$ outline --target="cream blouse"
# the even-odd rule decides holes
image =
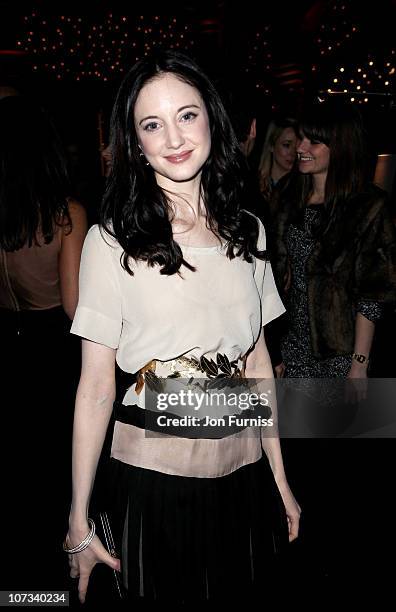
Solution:
[[[144,262],[132,262],[133,277],[122,268],[120,261],[123,251],[118,243],[95,224],[88,233],[83,247],[80,271],[79,301],[71,332],[89,340],[117,349],[116,360],[122,371],[134,373],[153,359],[165,362],[183,355],[199,359],[203,354],[210,359],[218,353],[226,354],[230,361],[242,358],[258,339],[261,327],[280,315],[285,310],[277,292],[270,263],[255,258],[249,263],[238,257],[228,260],[224,246],[200,247],[181,246],[185,259],[196,268],[195,273],[182,266],[181,275],[161,276],[158,266],[150,267]],[[247,429],[237,434],[219,440],[178,438],[159,434],[154,437],[146,437],[144,430],[116,421],[111,456],[129,464],[170,474],[197,477],[215,477],[227,474],[244,465],[258,460],[262,454],[260,436]],[[138,397],[131,388],[123,400],[124,404],[137,404],[144,408],[144,391]],[[264,250],[266,242],[264,226],[260,223],[259,248]]]

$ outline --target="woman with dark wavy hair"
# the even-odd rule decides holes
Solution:
[[[23,325],[24,315],[33,317],[33,313],[55,312],[57,308],[63,309],[69,319],[73,318],[78,298],[78,276],[80,255],[86,232],[86,216],[84,208],[75,200],[71,198],[71,185],[68,174],[65,153],[55,127],[46,112],[24,97],[14,95],[0,101],[0,247],[2,254],[0,292],[0,307],[5,317],[7,311],[19,313],[18,322]]]
[[[205,419],[193,409],[198,425],[185,428],[181,419],[189,413],[181,399],[158,418],[150,399],[151,389],[183,391],[183,380],[198,391],[196,378],[204,385],[226,379],[272,378],[272,370],[261,327],[283,311],[265,255],[265,235],[261,222],[243,210],[240,150],[217,92],[202,71],[186,56],[168,51],[142,59],[131,70],[120,87],[111,121],[112,163],[99,226],[91,228],[83,249],[80,279],[80,297],[72,331],[83,338],[83,363],[75,410],[73,478],[74,490],[65,549],[69,554],[72,576],[79,577],[79,598],[84,602],[90,573],[97,562],[104,562],[120,573],[130,599],[167,600],[174,603],[201,602],[222,597],[250,596],[255,580],[260,587],[286,542],[297,537],[300,511],[285,477],[278,438],[248,425],[237,431],[224,427],[214,435],[198,433]],[[95,532],[93,520],[87,517],[94,475],[116,395],[115,364],[119,373],[110,469],[112,485],[114,536],[122,553],[121,562],[107,553]],[[172,427],[162,427],[163,417],[172,413]]]
[[[29,99],[16,95],[11,95],[0,100],[0,327],[2,366],[2,398],[7,409],[3,412],[2,425],[10,442],[1,446],[6,457],[19,456],[8,473],[4,472],[2,483],[7,494],[2,505],[2,523],[8,526],[5,545],[11,554],[19,555],[15,562],[9,562],[10,574],[6,581],[16,589],[28,584],[40,589],[43,565],[47,563],[52,573],[56,571],[59,555],[37,550],[35,556],[36,568],[32,568],[30,557],[18,554],[24,545],[19,526],[26,518],[26,507],[29,506],[29,520],[40,533],[46,531],[49,538],[57,539],[54,515],[61,512],[67,502],[61,491],[54,492],[52,479],[47,476],[49,459],[56,465],[59,478],[69,449],[67,438],[72,425],[70,407],[78,380],[78,344],[70,335],[70,325],[78,302],[78,280],[81,252],[87,229],[85,210],[80,203],[72,199],[65,154],[58,134],[47,113]],[[40,503],[32,503],[39,489]],[[34,583],[35,571],[38,567],[41,574]]]
[[[331,377],[366,378],[375,324],[381,313],[381,304],[395,300],[396,272],[396,244],[395,233],[385,193],[368,181],[368,158],[364,131],[360,114],[351,105],[331,100],[307,107],[300,124],[301,140],[297,150],[300,175],[272,204],[271,240],[275,274],[280,292],[284,291],[288,306],[289,331],[282,345],[287,377]]]
[[[306,552],[301,560],[302,574],[315,572],[317,579],[352,585],[363,577],[372,580],[370,559],[383,557],[381,538],[376,532],[371,542],[366,525],[383,523],[384,510],[392,504],[387,494],[391,463],[383,446],[370,439],[365,445],[347,438],[373,437],[360,415],[366,411],[358,402],[367,395],[369,361],[376,322],[381,315],[382,304],[394,302],[396,297],[396,235],[385,193],[370,182],[367,164],[368,157],[362,120],[357,109],[349,103],[331,98],[306,107],[300,122],[300,143],[297,149],[300,175],[272,202],[269,240],[275,278],[287,306],[288,331],[283,340],[282,349],[289,392],[283,404],[280,430],[283,435],[293,427],[292,438],[315,438],[305,442],[300,439],[284,440],[283,449],[287,465],[293,470],[294,482],[310,520],[305,527],[300,550]],[[375,405],[380,416],[383,407],[380,393]],[[305,565],[314,559],[315,568]],[[375,475],[371,480],[367,478],[368,472]],[[388,548],[390,538],[383,538]]]

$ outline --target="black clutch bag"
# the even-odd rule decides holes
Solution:
[[[115,545],[110,525],[108,514],[106,512],[102,512],[97,515],[96,526],[97,533],[103,544],[112,557],[118,558],[118,556],[116,552]],[[116,570],[112,570],[114,577],[113,581],[115,593],[120,599],[125,599],[125,588],[122,582],[120,573]]]

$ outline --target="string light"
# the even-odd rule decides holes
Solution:
[[[243,69],[249,76],[257,89],[267,95],[270,93],[270,86],[273,76],[272,48],[273,46],[275,33],[272,29],[271,25],[267,23],[262,25],[258,31],[253,31],[249,37],[241,60]]]
[[[34,11],[29,15],[24,16],[24,31],[16,42],[17,46],[24,49],[28,53],[39,56],[40,60],[35,67],[36,72],[48,70],[48,62],[51,62],[51,70],[55,72],[58,80],[65,78],[78,80],[93,79],[106,80],[115,78],[118,74],[122,73],[138,59],[149,52],[154,47],[169,46],[169,38],[179,50],[187,51],[194,43],[194,33],[192,25],[178,22],[175,16],[143,16],[135,17],[122,15],[117,16],[110,12],[99,21],[91,22],[84,18],[64,15],[48,17],[38,16]],[[96,70],[100,63],[101,71]],[[68,55],[65,63],[65,51]]]
[[[312,39],[317,51],[317,56],[313,59],[317,67],[315,85],[319,91],[326,92],[332,95],[340,94],[346,96],[351,102],[360,104],[365,103],[384,105],[384,100],[389,101],[390,97],[395,89],[396,63],[395,59],[396,47],[392,49],[393,41],[384,37],[379,48],[378,42],[370,37],[370,25],[367,21],[367,17],[364,11],[359,14],[354,3],[343,3],[338,0],[330,0],[321,17],[322,21],[317,30],[321,36],[314,35]],[[347,63],[344,58],[349,58]]]
[[[351,40],[358,33],[359,29],[357,24],[352,22],[352,20],[340,19],[342,13],[345,12],[346,7],[338,0],[334,0],[329,3],[329,7],[323,16],[324,21],[320,26],[320,37],[315,38],[315,42],[319,49],[319,53],[323,57],[334,55],[346,43],[350,44]],[[337,35],[337,40],[334,39]]]
[[[395,54],[391,49],[386,56],[382,56],[381,59],[374,59],[372,55],[367,57],[365,63],[370,68],[363,73],[361,68],[352,64],[346,68],[343,66],[337,69],[337,75],[331,79],[332,83],[336,83],[339,88],[338,92],[353,94],[354,101],[362,102],[360,96],[370,93],[374,101],[375,96],[388,96],[396,84],[396,70],[389,58]],[[369,102],[365,95],[363,102]]]
[[[82,81],[90,79],[106,81],[119,77],[137,60],[158,47],[172,48],[189,51],[196,42],[198,32],[192,24],[170,15],[141,15],[135,16],[117,15],[109,11],[102,16],[89,18],[69,15],[40,15],[33,11],[21,20],[22,31],[16,43],[16,48],[29,53],[34,60],[34,73],[47,72],[58,80],[67,79]],[[341,0],[331,0],[323,14],[323,21],[312,39],[314,50],[312,66],[308,67],[309,76],[325,91],[344,94],[358,102],[374,101],[374,92],[390,96],[396,83],[396,49],[376,51],[372,48],[363,56],[357,57],[359,50],[368,46],[358,45],[359,40],[366,42],[364,30],[358,22],[357,11],[352,10],[350,3],[343,4]],[[253,28],[240,50],[241,67],[251,78],[257,89],[266,94],[270,94],[275,78],[281,86],[290,90],[300,87],[302,83],[301,71],[297,65],[275,66],[273,58],[274,49],[278,43],[278,33],[269,23]]]

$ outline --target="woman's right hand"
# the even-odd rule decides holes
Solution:
[[[79,601],[84,604],[91,573],[94,567],[98,563],[104,563],[114,570],[120,571],[120,560],[111,556],[109,552],[104,547],[97,535],[95,535],[91,543],[86,549],[79,553],[69,554],[69,558],[70,574],[71,578],[79,578],[78,591]],[[86,535],[89,530],[88,525],[87,528],[82,536],[75,534],[70,530],[66,538],[66,542],[69,548],[78,545]]]
[[[282,498],[286,513],[289,533],[289,542],[291,542],[297,538],[299,533],[299,526],[300,522],[301,508],[295,498],[286,480],[282,478],[282,482],[277,482],[278,489]]]

